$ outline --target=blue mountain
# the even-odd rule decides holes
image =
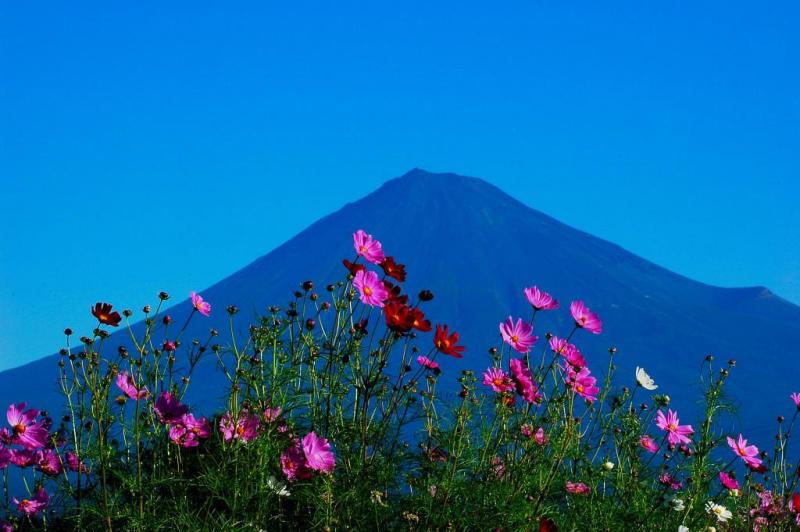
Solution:
[[[361,227],[381,240],[386,251],[408,266],[407,293],[429,288],[436,295],[425,311],[436,322],[447,323],[460,333],[467,350],[464,360],[445,358],[443,381],[454,381],[461,369],[482,370],[489,365],[487,349],[499,343],[498,324],[509,315],[528,317],[530,310],[521,290],[535,283],[562,301],[562,310],[537,316],[536,333],[566,334],[572,326],[566,307],[572,299],[583,299],[604,321],[603,335],[579,334],[575,339],[596,374],[605,371],[609,346],[617,347],[618,385],[634,383],[634,367],[643,365],[682,413],[682,421],[697,423],[689,414],[698,410],[700,363],[710,353],[725,367],[727,359],[737,359],[728,382],[728,392],[740,402],[738,427],[760,446],[770,448],[777,414],[791,415],[794,407],[787,395],[799,389],[795,344],[800,334],[800,309],[763,287],[723,288],[703,284],[667,270],[606,241],[566,225],[522,203],[481,179],[450,174],[435,174],[417,169],[387,182],[371,194],[324,217],[287,242],[200,293],[215,306],[211,319],[196,315],[183,338],[207,339],[210,327],[227,331],[226,305],[235,304],[241,309],[236,322],[239,335],[246,333],[248,326],[271,305],[285,306],[302,280],[313,280],[318,288],[343,278],[342,258],[353,258],[351,233]],[[58,354],[0,373],[0,406],[19,400],[57,413],[60,403],[56,383]],[[191,399],[211,409],[226,394],[211,361],[194,374]],[[168,310],[180,324],[192,309],[186,300]],[[105,341],[108,349],[127,343],[127,331],[118,331]]]

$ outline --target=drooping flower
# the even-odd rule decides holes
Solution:
[[[288,480],[292,482],[296,480],[303,480],[311,478],[312,472],[308,465],[303,451],[297,443],[288,448],[281,454],[280,459],[281,467]]]
[[[45,449],[36,451],[35,458],[37,469],[50,476],[59,476],[63,471],[63,467],[58,455],[54,449]]]
[[[647,390],[652,391],[658,388],[654,381],[650,376],[644,369],[637,366],[635,372],[637,384]]]
[[[406,305],[393,301],[388,301],[383,308],[384,317],[388,328],[399,335],[405,334],[413,328],[414,322],[410,308]]]
[[[731,449],[750,467],[758,467],[762,462],[762,460],[758,458],[759,450],[755,445],[747,445],[747,440],[740,434],[737,441],[731,437],[727,437],[727,442]]]
[[[68,451],[65,455],[65,461],[69,470],[73,472],[79,472],[84,473],[88,472],[88,468],[85,464],[81,463],[77,455],[74,451]]]
[[[511,376],[514,382],[517,393],[528,403],[541,403],[542,396],[537,385],[534,381],[530,370],[527,364],[522,359],[511,359],[509,366],[511,372]]]
[[[342,262],[345,267],[350,273],[351,275],[355,275],[359,271],[365,270],[367,268],[363,264],[353,263],[347,259],[343,259]]]
[[[436,362],[429,359],[428,357],[420,355],[416,359],[418,363],[425,368],[430,370],[437,375],[441,373],[440,365]]]
[[[649,435],[645,435],[640,438],[640,446],[649,452],[654,453],[658,452],[659,447],[653,439]]]
[[[515,383],[508,374],[499,368],[491,367],[486,370],[483,374],[483,384],[491,387],[494,392],[501,393],[515,390]]]
[[[335,464],[334,454],[327,439],[316,435],[315,432],[311,432],[303,438],[301,443],[308,467],[313,470],[325,473],[330,473],[333,471]]]
[[[364,258],[367,262],[378,265],[385,260],[385,255],[383,251],[381,243],[363,230],[358,230],[353,234],[354,246],[356,253]]]
[[[592,376],[588,367],[582,367],[579,371],[575,371],[571,365],[567,365],[565,369],[566,373],[565,381],[568,386],[578,395],[590,402],[597,400],[597,395],[600,391],[596,384],[597,379]]]
[[[427,332],[431,331],[431,324],[430,320],[425,319],[425,315],[421,309],[417,308],[412,308],[410,312],[411,312],[412,324],[414,328],[421,332]]]
[[[153,408],[160,423],[173,424],[179,422],[182,416],[188,412],[189,408],[183,404],[169,392],[162,392],[156,400]]]
[[[219,428],[223,436],[223,440],[227,443],[236,440],[246,443],[256,438],[260,425],[260,420],[257,414],[242,410],[235,422],[232,414],[228,412],[221,417],[219,424]]]
[[[740,489],[740,485],[736,479],[724,471],[720,471],[719,475],[719,479],[722,485],[727,489],[732,490],[736,490]]]
[[[712,501],[708,501],[706,505],[706,512],[716,517],[718,522],[726,522],[732,518],[732,513],[725,507],[721,505],[716,504]]]
[[[44,421],[36,419],[39,415],[39,410],[31,409],[25,411],[26,403],[11,404],[7,410],[7,421],[11,427],[10,442],[16,444],[20,445],[29,450],[41,448],[45,446],[49,438],[49,434]]]
[[[381,281],[376,273],[371,271],[363,270],[356,272],[353,281],[353,285],[358,291],[360,295],[360,300],[365,304],[376,307],[383,307],[386,300],[389,296],[389,292]]]
[[[149,396],[149,392],[146,387],[138,388],[135,383],[133,377],[129,375],[125,370],[117,374],[116,379],[116,384],[123,393],[131,399],[135,400],[144,399]]]
[[[559,302],[549,294],[541,290],[536,286],[528,288],[524,288],[524,293],[530,305],[536,310],[544,310],[559,309]]]
[[[668,487],[676,491],[682,487],[682,483],[674,476],[670,474],[665,472],[659,476],[659,482],[663,485]]]
[[[585,495],[590,494],[591,488],[584,483],[580,482],[574,483],[566,480],[566,491],[572,494],[581,495]]]
[[[449,333],[449,326],[437,324],[433,342],[434,342],[434,346],[439,352],[458,358],[463,358],[463,352],[466,347],[456,345],[459,340],[459,336],[457,332]]]
[[[602,331],[602,323],[597,314],[593,312],[587,307],[583,301],[578,300],[571,303],[570,307],[570,311],[577,327],[583,328],[594,334],[600,334]]]
[[[36,493],[32,498],[20,501],[15,498],[12,499],[13,503],[17,506],[17,510],[28,517],[32,517],[43,511],[49,504],[50,498],[44,489],[40,487]]]
[[[522,353],[528,353],[530,349],[538,339],[533,333],[533,326],[519,318],[515,323],[510,315],[507,320],[499,325],[502,338],[508,344],[516,351]]]
[[[394,257],[388,255],[380,264],[381,267],[386,275],[395,279],[400,282],[404,282],[406,279],[405,265],[401,264],[395,262]]]
[[[794,393],[790,394],[790,397],[796,406],[797,409],[800,410],[800,393]]]
[[[661,429],[668,432],[668,440],[670,444],[675,445],[682,443],[688,443],[691,441],[688,435],[692,434],[694,431],[691,425],[680,425],[677,413],[669,409],[666,416],[661,409],[657,413],[656,425]]]
[[[563,356],[568,364],[574,368],[577,371],[586,366],[586,360],[575,345],[563,339],[554,336],[550,340],[550,347],[552,351]]]
[[[117,327],[121,321],[121,315],[116,311],[112,311],[112,304],[97,302],[91,310],[93,316],[98,319],[99,323],[108,325],[113,327]]]
[[[211,307],[210,303],[206,302],[200,295],[192,291],[190,294],[191,303],[194,309],[199,313],[209,318],[211,311]]]

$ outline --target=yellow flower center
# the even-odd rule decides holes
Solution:
[[[26,430],[26,426],[22,423],[20,421],[20,423],[14,426],[13,428],[14,432],[18,435],[24,434]]]
[[[518,343],[519,341],[519,336],[517,335],[512,335],[510,338],[513,343]]]
[[[670,432],[675,432],[677,429],[677,425],[674,423],[670,424],[667,427]]]
[[[372,295],[373,291],[369,286],[365,286],[363,289],[363,291],[366,296],[370,296]]]

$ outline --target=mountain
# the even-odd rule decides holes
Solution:
[[[437,295],[425,310],[429,316],[458,330],[468,350],[464,360],[444,359],[444,370],[454,379],[460,369],[482,370],[490,364],[485,351],[500,340],[496,325],[509,315],[528,317],[530,311],[521,289],[536,283],[562,301],[562,311],[539,314],[536,329],[541,337],[547,330],[562,335],[572,327],[566,308],[571,300],[581,298],[605,321],[603,335],[580,334],[576,339],[595,372],[602,373],[608,364],[608,346],[617,346],[618,384],[632,384],[635,365],[644,366],[681,412],[697,411],[700,363],[707,354],[713,354],[722,366],[729,358],[737,359],[727,389],[740,402],[741,428],[763,448],[772,440],[775,416],[793,411],[788,395],[800,388],[795,382],[797,362],[792,346],[800,334],[800,309],[762,287],[724,289],[700,283],[664,269],[613,244],[570,227],[518,201],[483,180],[451,174],[434,174],[417,169],[388,182],[371,194],[319,220],[291,240],[200,293],[215,306],[211,319],[196,315],[183,338],[207,338],[210,326],[227,331],[226,305],[235,304],[242,310],[236,320],[238,331],[244,332],[252,318],[274,304],[285,306],[299,283],[310,278],[321,291],[325,284],[344,278],[341,258],[353,256],[351,233],[361,227],[381,240],[386,251],[408,266],[407,291],[412,294],[426,287]],[[53,410],[61,404],[55,388],[57,354],[0,374],[0,405],[23,401]],[[193,376],[193,399],[209,407],[216,406],[224,392],[210,362]],[[168,311],[181,324],[192,308],[186,300]],[[127,331],[119,331],[105,342],[112,348],[127,342]]]

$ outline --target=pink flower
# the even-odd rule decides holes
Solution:
[[[549,440],[544,431],[542,427],[538,428],[534,436],[534,441],[538,444],[542,446],[543,446],[547,444]]]
[[[508,344],[516,351],[522,353],[528,353],[533,345],[538,339],[533,333],[533,327],[529,324],[520,319],[515,323],[510,315],[506,322],[501,323],[499,326],[502,338]]]
[[[4,522],[0,522],[0,532],[14,532],[14,530],[13,526],[9,523]]]
[[[184,414],[179,421],[180,422],[171,425],[169,431],[169,437],[175,443],[185,448],[194,447],[198,446],[201,439],[209,438],[211,431],[211,427],[204,416],[196,420],[192,414]]]
[[[29,517],[32,517],[43,511],[48,505],[50,501],[49,495],[45,492],[43,488],[39,488],[36,494],[30,499],[24,499],[21,501],[17,500],[16,498],[12,499],[14,504],[17,505],[17,510],[21,513]]]
[[[735,454],[741,457],[745,464],[752,468],[758,467],[763,462],[758,458],[759,450],[755,445],[747,445],[747,440],[740,434],[737,441],[730,437],[727,437],[728,444]]]
[[[580,495],[585,495],[590,493],[591,489],[586,484],[581,482],[575,483],[568,481],[566,483],[566,491],[573,494]]]
[[[267,407],[264,411],[263,416],[265,423],[271,423],[279,420],[282,410],[280,406],[276,407]]]
[[[800,393],[792,393],[790,396],[791,400],[792,399],[796,406],[799,411],[800,409]]]
[[[312,473],[308,465],[304,454],[299,445],[295,444],[284,451],[280,458],[281,467],[288,480],[292,482],[299,479],[300,480],[311,478]]]
[[[660,409],[657,413],[656,425],[661,429],[668,432],[668,442],[673,445],[684,443],[690,443],[691,439],[687,436],[695,432],[690,425],[679,425],[679,419],[676,412],[669,409],[666,415]]]
[[[491,461],[492,465],[492,472],[494,473],[495,477],[500,479],[505,476],[506,469],[502,460],[500,457],[495,456]]]
[[[159,422],[166,424],[174,424],[179,422],[182,416],[188,412],[188,406],[181,404],[179,400],[173,397],[170,392],[162,392],[154,403],[154,410]]]
[[[335,458],[328,440],[323,437],[318,436],[313,432],[311,432],[302,439],[302,448],[307,464],[310,469],[326,473],[331,473],[335,465]]]
[[[366,261],[376,265],[382,263],[385,259],[385,255],[382,249],[381,243],[363,230],[358,230],[353,234],[354,246],[357,254],[363,257]]]
[[[133,377],[124,371],[117,373],[116,382],[118,387],[125,395],[134,400],[144,399],[149,396],[149,392],[146,387],[140,389],[135,385]]]
[[[531,306],[536,310],[542,310],[559,309],[559,302],[549,294],[541,290],[535,286],[529,288],[524,288],[524,293]]]
[[[719,478],[721,483],[726,489],[733,490],[740,489],[740,486],[737,480],[722,470],[719,474]]]
[[[83,473],[88,472],[88,468],[84,464],[80,462],[76,453],[72,451],[68,451],[65,455],[65,459],[68,469],[73,472],[77,472],[79,471]]]
[[[643,435],[640,439],[640,446],[646,450],[651,453],[658,453],[659,447],[656,443],[651,437],[647,435]]]
[[[593,312],[585,305],[583,301],[578,300],[571,303],[570,307],[570,311],[575,321],[576,326],[585,329],[594,334],[600,334],[602,331],[602,323],[597,314]]]
[[[527,365],[521,359],[512,359],[509,364],[513,380],[515,384],[517,393],[528,403],[540,403],[542,398],[537,385],[533,381],[531,372]]]
[[[192,291],[190,295],[191,302],[194,309],[201,314],[207,317],[210,316],[211,311],[211,307],[210,303],[206,302],[200,295]]]
[[[515,384],[509,376],[509,375],[499,368],[492,367],[487,369],[483,374],[483,384],[491,387],[494,392],[501,393],[515,390]]]
[[[0,444],[0,470],[5,469],[12,461],[13,453],[11,450],[4,447]]]
[[[361,301],[368,305],[376,307],[383,307],[385,301],[389,298],[389,293],[375,272],[370,271],[360,270],[355,274],[353,282],[354,287],[359,291]]]
[[[427,369],[432,371],[438,375],[441,371],[440,365],[436,362],[429,359],[428,357],[420,355],[416,359],[419,364]]]
[[[520,430],[523,435],[524,436],[528,438],[532,438],[534,433],[533,428],[531,425],[527,424],[523,424],[520,428]]]
[[[36,421],[40,411],[34,409],[24,410],[27,404],[21,403],[16,405],[13,404],[8,407],[7,414],[7,420],[11,427],[11,443],[17,444],[29,449],[35,449],[44,447],[48,440],[49,434],[44,421]]]
[[[580,371],[575,371],[572,366],[568,365],[565,369],[567,374],[565,378],[566,384],[578,395],[590,402],[595,401],[600,390],[596,385],[596,378],[590,375],[590,370],[586,367],[581,368]]]
[[[668,473],[663,473],[659,478],[659,482],[663,485],[667,486],[674,490],[679,490],[682,486],[682,482],[678,481],[676,477]]]
[[[35,459],[37,464],[37,468],[45,474],[51,476],[58,476],[64,471],[58,455],[53,449],[41,450],[35,452]]]
[[[235,440],[239,440],[246,443],[255,439],[258,434],[260,424],[259,415],[252,414],[245,410],[241,410],[235,423],[232,415],[229,411],[221,417],[219,424],[219,428],[226,443]]]
[[[11,462],[15,465],[20,468],[25,468],[34,465],[36,462],[36,454],[34,450],[16,449],[11,450]]]
[[[568,364],[576,370],[579,370],[586,366],[586,360],[575,345],[557,337],[552,337],[549,342],[551,350],[563,356]]]

